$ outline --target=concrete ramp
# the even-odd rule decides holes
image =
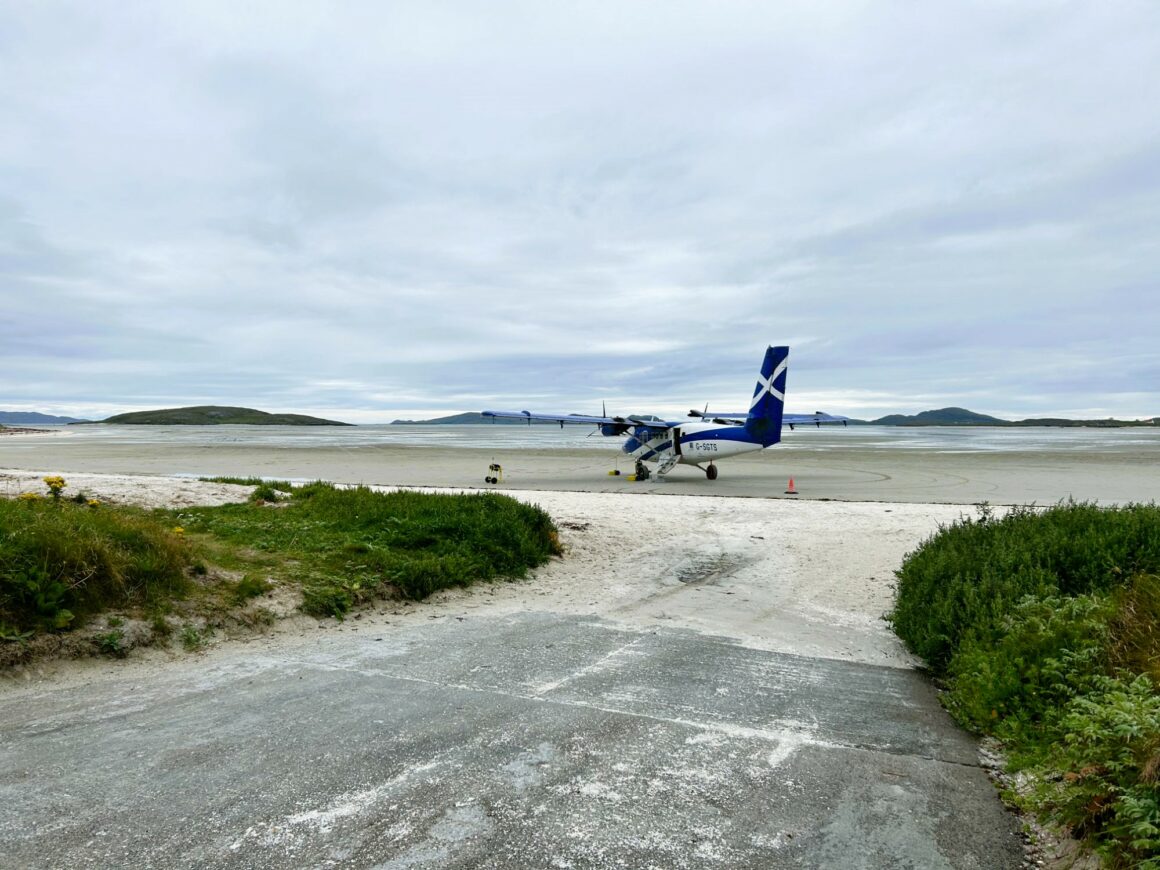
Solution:
[[[759,651],[680,629],[639,630],[575,616],[524,614],[438,622],[396,630],[320,637],[279,650],[175,662],[142,681],[132,667],[91,684],[9,690],[0,715],[0,852],[10,866],[35,867],[727,868],[1017,868],[1023,852],[1014,819],[1004,811],[977,760],[973,742],[950,722],[925,679],[914,671]]]

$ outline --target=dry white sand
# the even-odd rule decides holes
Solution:
[[[230,484],[212,483],[190,478],[76,473],[37,472],[0,468],[0,497],[14,498],[24,493],[48,494],[43,478],[51,474],[64,477],[66,485],[62,498],[70,498],[80,494],[111,504],[130,504],[148,508],[173,508],[197,505],[217,505],[246,501],[254,487]]]
[[[490,584],[439,593],[420,605],[396,605],[361,615],[358,626],[532,611],[585,615],[638,626],[679,627],[729,638],[762,649],[904,667],[914,664],[882,619],[892,602],[894,571],[908,552],[943,524],[974,512],[970,506],[773,500],[745,498],[537,491],[508,493],[546,509],[558,524],[567,553],[520,582]],[[246,500],[252,488],[182,478],[70,473],[65,496],[80,491],[105,502],[174,507]],[[41,472],[0,470],[0,493],[11,497],[25,491],[45,492]],[[317,630],[318,621],[305,618],[286,620],[267,642],[287,642],[288,636]]]
[[[497,585],[482,591],[442,593],[436,604],[468,613],[482,608],[494,613],[535,610],[589,615],[639,626],[664,625],[724,636],[761,649],[906,667],[914,663],[881,618],[892,606],[894,573],[905,555],[943,524],[975,511],[970,506],[874,504],[645,495],[630,499],[620,495],[540,492],[512,494],[547,509],[560,527],[568,556],[539,570],[533,583]]]

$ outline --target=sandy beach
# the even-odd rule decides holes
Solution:
[[[419,446],[271,447],[236,442],[214,445],[104,443],[57,432],[0,438],[0,496],[43,490],[44,474],[64,474],[70,489],[105,501],[171,507],[245,500],[250,488],[199,481],[198,476],[240,476],[444,490],[488,488],[543,505],[558,523],[569,555],[537,572],[533,581],[441,595],[415,609],[422,617],[462,609],[506,613],[535,610],[600,617],[636,625],[662,622],[729,637],[765,649],[907,667],[913,664],[881,619],[891,604],[893,573],[904,557],[942,524],[976,512],[978,502],[1053,504],[1069,498],[1107,502],[1151,501],[1160,490],[1160,465],[1147,450],[1026,454],[1010,452],[944,453],[932,450],[881,450],[823,447],[806,440],[722,463],[720,479],[709,482],[694,468],[679,468],[664,480],[633,482],[607,473],[619,460],[614,452],[569,449],[490,451]],[[482,484],[492,461],[503,465],[503,481],[494,487]],[[791,476],[800,495],[784,493]],[[283,628],[298,631],[292,619]]]
[[[492,463],[503,466],[503,480],[495,489],[780,498],[792,476],[800,498],[872,502],[974,504],[1052,504],[1069,499],[1112,504],[1160,498],[1160,441],[1133,443],[1110,452],[1068,442],[1055,449],[946,450],[935,447],[880,449],[854,436],[827,441],[811,432],[789,434],[782,445],[720,463],[720,478],[710,483],[696,467],[678,466],[665,479],[634,482],[607,473],[618,468],[627,475],[633,467],[611,441],[606,449],[464,449],[435,446],[357,443],[351,446],[274,446],[247,442],[242,437],[216,443],[111,443],[67,430],[0,438],[0,469],[180,477],[252,476],[303,481],[322,479],[342,483],[418,487],[481,487]]]

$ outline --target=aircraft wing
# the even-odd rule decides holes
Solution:
[[[691,410],[687,416],[722,425],[730,425],[743,426],[747,421],[748,413],[726,413],[706,412]]]
[[[645,426],[657,430],[669,429],[682,425],[681,421],[664,421],[652,415],[603,416],[576,414],[562,414],[540,413],[528,411],[507,411],[485,410],[480,413],[483,417],[525,420],[529,422],[550,422],[563,424],[574,424],[616,427],[617,435],[632,427]]]
[[[589,425],[614,424],[631,422],[631,418],[622,418],[594,416],[575,414],[548,414],[526,411],[503,411],[483,410],[480,415],[484,417],[514,419],[541,422],[571,423]]]
[[[844,424],[848,422],[850,418],[838,415],[831,415],[820,411],[813,414],[783,414],[783,423],[793,425],[812,423],[817,425],[831,423],[840,423]]]
[[[783,424],[793,427],[797,425],[812,424],[819,425],[840,423],[844,425],[849,421],[848,417],[818,411],[813,414],[783,414]],[[716,423],[723,424],[744,425],[748,417],[748,413],[723,413],[691,410],[688,416],[703,419]]]

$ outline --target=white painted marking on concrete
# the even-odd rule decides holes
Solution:
[[[585,676],[601,672],[609,669],[609,665],[612,660],[625,654],[632,647],[642,640],[643,636],[634,639],[618,648],[611,651],[601,658],[594,662],[561,679],[543,684],[533,689],[533,694],[539,696],[555,690],[567,683]]]

